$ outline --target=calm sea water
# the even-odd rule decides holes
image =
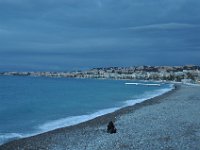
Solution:
[[[83,79],[52,78],[38,77],[28,77],[6,76],[0,76],[0,144],[13,139],[24,137],[58,128],[75,124],[88,120],[107,113],[112,112],[120,108],[137,103],[164,93],[172,89],[172,85],[166,84],[161,84],[161,86],[128,85],[124,84],[131,81]]]

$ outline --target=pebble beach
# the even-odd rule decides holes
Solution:
[[[58,129],[34,136],[9,142],[0,146],[0,150],[73,150],[105,150],[109,149],[118,150],[130,150],[134,149],[143,150],[154,150],[158,149],[169,150],[196,150],[200,149],[200,86],[181,85],[176,85],[176,89],[163,95],[143,102],[138,104],[121,109],[113,113],[108,114],[80,124],[68,127]],[[113,121],[117,130],[116,134],[110,134],[106,132],[106,128],[109,121]]]

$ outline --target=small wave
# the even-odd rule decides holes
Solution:
[[[149,92],[144,93],[141,97],[142,98],[138,98],[133,100],[128,100],[126,101],[124,106],[129,106],[134,105],[138,103],[140,103],[146,100],[157,97],[158,96],[163,95],[163,94],[168,92],[174,89],[174,85],[172,83],[171,85],[170,83],[169,88],[165,88],[156,90]]]
[[[87,121],[95,118],[106,114],[111,113],[121,108],[116,107],[114,108],[107,109],[101,110],[99,111],[88,115],[74,116],[69,117],[60,119],[58,120],[51,121],[42,125],[41,124],[38,128],[43,132],[49,131],[52,130],[59,128],[65,127],[68,126],[75,125],[79,123]]]
[[[114,107],[116,108],[111,108],[98,111],[94,113],[86,115],[74,116],[69,117],[56,120],[51,121],[44,124],[38,126],[37,129],[38,131],[34,133],[30,134],[12,133],[0,133],[0,145],[1,145],[7,142],[17,139],[33,136],[39,134],[56,129],[60,128],[74,125],[78,124],[82,122],[86,122],[87,121],[95,118],[106,114],[111,113],[121,108],[119,107]]]
[[[39,132],[36,132],[32,133],[0,133],[0,145],[4,144],[5,143],[10,141],[19,139],[28,137],[33,136],[41,133]]]
[[[196,87],[194,86],[199,87],[200,85],[200,84],[187,83],[182,83],[185,85],[189,86],[193,86]]]
[[[14,139],[18,139],[24,137],[22,134],[18,133],[0,133],[0,145],[4,143]]]

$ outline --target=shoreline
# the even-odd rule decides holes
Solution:
[[[158,89],[154,91],[147,94],[147,92],[144,96],[133,99],[128,99],[124,101],[121,105],[114,107],[107,108],[94,111],[94,112],[88,114],[84,114],[79,116],[71,116],[64,118],[60,118],[55,120],[51,120],[42,124],[37,125],[34,131],[35,132],[23,133],[14,133],[2,134],[1,137],[2,140],[1,141],[0,146],[9,142],[22,139],[27,138],[55,130],[61,128],[72,126],[91,120],[104,115],[112,113],[126,107],[132,106],[138,103],[141,103],[148,100],[158,96],[163,95],[163,93],[166,93],[174,89],[174,84],[172,83],[165,83],[156,81],[162,85],[166,85],[166,88],[165,86]],[[149,82],[148,81],[141,81],[133,81],[132,82]],[[148,85],[144,84],[141,85],[148,86],[150,86],[147,84]],[[98,79],[90,79],[93,80],[100,80]],[[129,81],[125,80],[128,82],[131,82],[131,81]],[[109,79],[112,80],[114,79]],[[149,81],[152,82],[154,81]]]
[[[133,100],[128,100],[124,101],[123,105],[115,107],[108,108],[104,109],[101,109],[89,114],[85,114],[78,116],[72,116],[68,117],[72,119],[74,118],[77,118],[84,117],[84,119],[81,120],[83,121],[78,121],[75,123],[66,123],[67,122],[63,120],[67,120],[69,119],[67,118],[63,118],[52,121],[46,123],[39,127],[42,128],[46,125],[48,126],[50,122],[51,123],[56,123],[58,121],[62,120],[62,122],[65,122],[66,124],[65,126],[55,127],[57,128],[51,127],[49,128],[53,128],[45,131],[45,128],[43,132],[39,132],[35,134],[30,135],[33,136],[44,133],[61,128],[70,127],[68,126],[73,126],[77,125],[81,123],[87,122],[94,119],[108,114],[113,113],[117,111],[127,107],[136,105],[136,104],[144,102],[149,100],[163,95],[174,90],[175,90],[176,86],[174,83],[164,83],[169,85],[169,87],[165,88],[164,87],[160,90],[157,90],[155,91],[159,93],[156,95],[152,94],[147,97],[138,98]],[[148,85],[143,84],[146,86],[153,86],[151,85],[146,84]],[[86,116],[87,119],[85,119]],[[26,136],[29,137],[31,136]]]
[[[159,95],[155,97],[147,99],[143,101],[130,106],[127,106],[120,108],[117,110],[113,112],[99,116],[98,116],[94,118],[77,124],[59,128],[35,135],[23,138],[18,139],[13,141],[10,141],[1,145],[0,146],[0,150],[2,146],[3,147],[12,147],[16,145],[25,145],[22,143],[27,143],[27,141],[29,141],[45,138],[52,137],[50,136],[59,133],[71,132],[72,130],[83,129],[87,127],[95,127],[104,125],[106,131],[106,126],[108,122],[112,120],[114,123],[116,120],[116,119],[123,115],[131,113],[143,107],[156,104],[159,103],[163,99],[167,97],[178,90],[179,90],[181,85],[175,84],[174,84],[172,89],[169,91],[161,95]]]

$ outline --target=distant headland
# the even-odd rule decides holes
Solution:
[[[154,80],[159,81],[157,80],[168,81],[184,82],[191,83],[199,83],[200,85],[200,66],[192,65],[188,65],[186,66],[145,66],[123,67],[115,67],[99,68],[95,68],[88,70],[83,71],[61,72],[0,72],[1,77],[2,76],[32,76],[39,77],[37,76],[52,77],[56,77],[75,78],[91,78],[112,79],[121,79],[142,80]]]

